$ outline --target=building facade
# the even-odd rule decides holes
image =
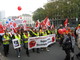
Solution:
[[[15,21],[18,20],[24,21],[25,19],[27,25],[28,24],[34,24],[34,22],[31,15],[27,14],[23,14],[19,16],[9,16],[8,19],[11,19]]]
[[[0,11],[0,20],[5,18],[5,11]]]
[[[26,24],[34,24],[34,22],[32,18],[32,15],[26,14],[22,14],[21,16],[23,20],[26,20]]]

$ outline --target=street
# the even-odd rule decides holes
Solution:
[[[48,47],[50,51],[48,52],[49,51],[44,51],[40,50],[40,53],[32,52],[32,50],[30,50],[30,57],[28,57],[25,53],[24,47],[23,49],[22,47],[21,56],[19,59],[16,55],[16,52],[13,48],[11,44],[10,47],[10,48],[8,57],[4,57],[3,54],[3,50],[2,52],[3,48],[1,47],[0,46],[0,51],[2,55],[0,55],[0,59],[3,60],[64,60],[65,56],[65,53],[59,45],[60,44],[56,43],[54,44],[50,47]],[[75,53],[76,55],[79,51],[76,46],[75,48]],[[76,57],[75,55],[75,60],[78,60]]]

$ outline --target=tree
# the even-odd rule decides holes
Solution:
[[[40,21],[44,19],[46,17],[45,10],[43,8],[39,8],[33,13],[33,17],[34,21],[37,21],[39,18]]]
[[[41,19],[39,20],[43,20],[47,15],[50,19],[54,18],[61,19],[69,18],[73,18],[80,17],[80,2],[79,4],[80,0],[58,0],[58,1],[47,3],[42,7],[44,8],[39,8],[34,12],[33,16],[34,20]]]

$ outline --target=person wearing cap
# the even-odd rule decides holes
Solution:
[[[9,43],[10,39],[8,33],[4,32],[6,33],[4,34],[2,39],[3,43],[4,51],[4,56],[5,54],[6,58],[9,53]]]

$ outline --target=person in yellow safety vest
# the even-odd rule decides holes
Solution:
[[[15,39],[19,39],[18,40],[20,43],[21,45],[21,38],[20,34],[16,33],[14,36]],[[20,57],[21,53],[20,55],[21,49],[22,48],[18,48],[16,49],[17,55],[17,57]]]
[[[29,32],[30,37],[35,37],[36,35],[36,33],[32,30],[34,29],[31,29],[27,32]]]
[[[28,48],[28,39],[30,35],[29,36],[27,31],[25,31],[22,36],[23,41],[25,50],[26,50],[26,53],[28,57],[30,56]]]
[[[45,29],[42,33],[44,35],[42,36],[47,36],[47,33]]]
[[[39,30],[35,29],[36,38],[37,37],[39,37]],[[37,48],[37,53],[40,53],[40,48]]]
[[[21,39],[21,38],[20,34],[16,33],[15,38],[16,39],[18,39],[20,43],[21,44],[22,44]]]
[[[47,29],[46,31],[49,36],[50,32],[49,29],[48,31]]]
[[[30,33],[30,37],[35,37],[39,36],[39,32],[38,34],[36,30],[34,32],[33,29],[32,29],[28,32]],[[39,51],[39,48],[37,48],[37,53],[41,53]],[[33,50],[34,53],[35,51],[35,49],[31,49]]]
[[[52,30],[51,32],[50,27],[48,27],[47,31],[46,29],[47,35],[52,34]]]
[[[51,28],[49,26],[47,30],[46,29],[47,35],[52,34]],[[51,44],[47,47],[51,47],[52,44]]]
[[[43,36],[47,36],[46,30],[44,29],[42,33],[43,33]],[[47,47],[43,47],[45,48],[41,48],[43,49],[41,50],[46,49],[46,51],[50,51],[49,50]]]
[[[39,36],[43,36],[43,32],[44,33],[42,29],[40,29],[39,32]]]
[[[37,38],[38,36],[39,38],[39,30],[37,29],[36,28],[34,32]]]
[[[6,58],[9,53],[9,43],[10,39],[8,35],[9,34],[5,32],[5,34],[4,34],[2,39],[3,43],[4,51],[4,56],[5,54]]]

